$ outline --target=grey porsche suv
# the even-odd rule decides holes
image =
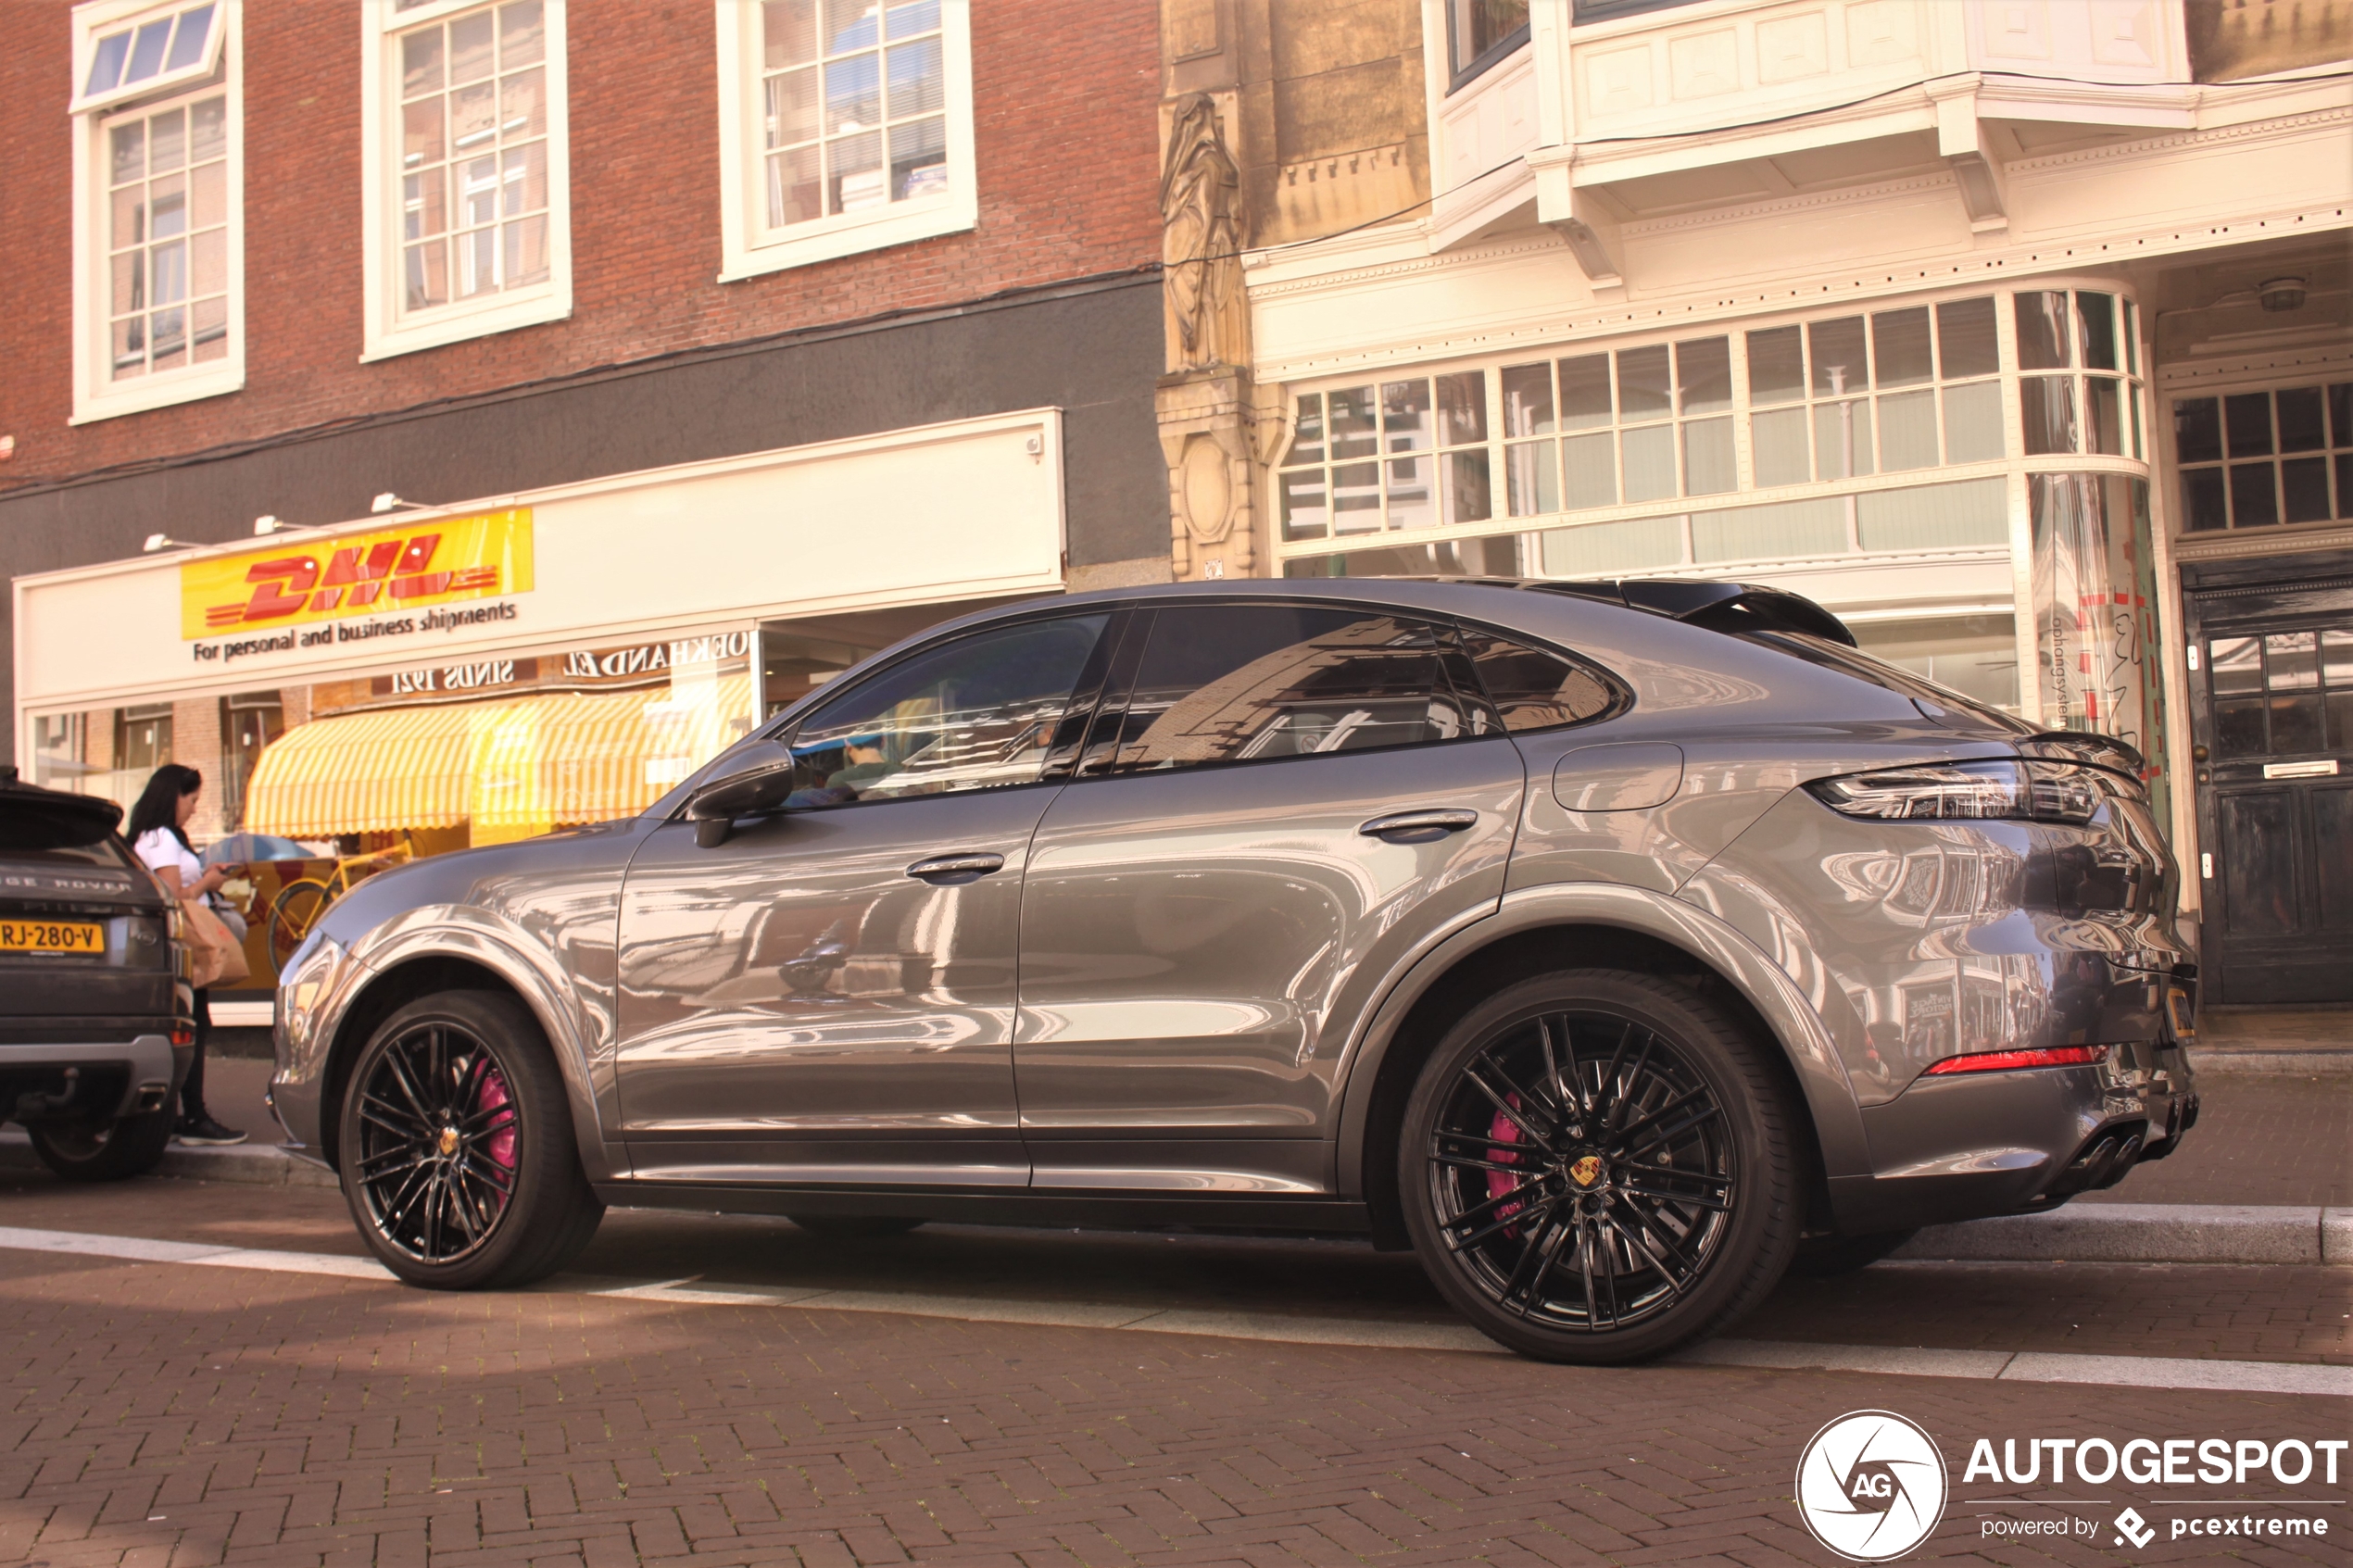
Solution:
[[[1612,1363],[1655,1355],[1730,1323],[1790,1270],[1860,1267],[1925,1223],[2051,1207],[2173,1150],[2197,1110],[2183,1047],[2195,1012],[2195,971],[2172,923],[2176,877],[2131,749],[2092,734],[2044,733],[1859,653],[1841,622],[1801,596],[1730,583],[1318,580],[1188,585],[1038,600],[948,623],[827,682],[633,819],[434,859],[368,882],[331,909],[283,973],[274,1102],[292,1137],[335,1169],[366,1242],[403,1279],[446,1288],[512,1286],[558,1269],[589,1239],[607,1204],[781,1213],[822,1233],[879,1236],[936,1220],[1295,1229],[1412,1248],[1444,1296],[1497,1341],[1548,1360]]]

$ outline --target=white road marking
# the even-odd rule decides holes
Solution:
[[[724,1305],[893,1313],[955,1320],[1190,1335],[1287,1343],[1500,1354],[1510,1353],[1464,1323],[1349,1318],[876,1291],[772,1287],[702,1288],[694,1281],[632,1281],[573,1275],[551,1279],[538,1289],[680,1305]],[[1716,1339],[1669,1357],[1667,1365],[1772,1370],[1819,1370],[1876,1374],[2233,1392],[2353,1397],[2353,1368],[2297,1363],[1951,1349]],[[393,1282],[394,1276],[372,1259],[0,1226],[0,1249]]]

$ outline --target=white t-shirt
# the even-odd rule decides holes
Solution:
[[[152,870],[177,869],[182,896],[193,896],[204,871],[201,860],[168,829],[157,828],[145,833],[133,847],[143,862]]]

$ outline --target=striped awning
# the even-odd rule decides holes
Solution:
[[[244,829],[299,838],[470,824],[472,843],[492,843],[635,813],[749,728],[751,717],[749,675],[737,673],[648,691],[551,693],[496,702],[396,709],[323,718],[289,730],[262,753],[247,787]]]

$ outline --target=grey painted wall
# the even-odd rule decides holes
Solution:
[[[1041,406],[1063,408],[1068,558],[1074,567],[1167,553],[1166,478],[1155,434],[1153,388],[1162,362],[1160,280],[1138,275],[911,320],[807,334],[774,344],[698,352],[652,365],[393,416],[231,455],[174,460],[149,470],[0,494],[0,570],[11,576],[131,557],[155,531],[195,544],[250,537],[252,519],[267,512],[301,525],[364,518],[372,495],[386,489],[424,504],[443,504],[623,472]],[[0,713],[14,714],[13,658],[0,684]],[[12,601],[0,597],[0,646],[12,646]],[[14,722],[0,742],[0,761],[15,760]]]

